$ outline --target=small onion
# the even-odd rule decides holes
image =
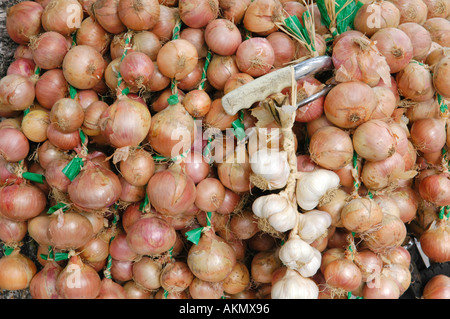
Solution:
[[[12,75],[7,75],[0,80],[0,108],[6,108],[12,111],[22,111],[26,109],[33,104],[35,97],[35,92],[34,83],[31,79],[19,74],[10,74]]]
[[[408,22],[413,22],[417,23],[421,25],[427,20],[428,9],[424,1],[420,0],[392,0],[391,2],[399,9],[400,13],[400,24]]]
[[[404,97],[410,100],[418,102],[423,102],[432,99],[435,94],[435,90],[433,86],[432,74],[431,73],[426,66],[419,64],[415,62],[411,62],[396,75],[396,79],[398,87],[399,93]]]
[[[92,225],[88,219],[80,214],[73,212],[59,213],[59,212],[52,215],[48,227],[48,236],[52,246],[59,249],[76,249],[81,247],[88,243],[93,238],[93,229]]]
[[[207,56],[208,47],[207,46],[205,40],[205,29],[203,28],[197,28],[185,27],[180,33],[180,38],[188,41],[193,44],[196,48],[198,53],[199,58],[203,58]]]
[[[434,153],[440,151],[445,144],[446,140],[445,121],[441,119],[426,118],[424,119],[418,120],[413,123],[410,130],[411,140],[414,145],[416,149],[424,153]]]
[[[24,159],[28,155],[30,148],[30,144],[27,138],[19,129],[13,128],[4,128],[0,130],[0,156],[4,159],[9,162],[18,162]]]
[[[445,98],[450,100],[450,87],[447,79],[450,73],[450,55],[443,58],[438,62],[434,68],[433,79],[433,83],[435,88],[437,92]]]
[[[155,170],[155,165],[154,161],[152,157],[148,152],[143,149],[136,149],[130,154],[126,160],[120,162],[120,168],[121,174],[126,181],[131,184],[137,186],[145,186],[153,175]]]
[[[56,283],[57,279],[63,268],[56,262],[50,259],[44,266],[32,279],[30,283],[29,290],[31,295],[33,299],[59,299],[59,296],[56,290]]]
[[[157,55],[162,46],[159,37],[154,33],[150,31],[143,31],[135,34],[132,39],[133,44],[132,45],[132,50],[138,52],[146,54],[152,61],[156,61]]]
[[[7,71],[6,75],[14,74],[18,74],[22,75],[26,77],[31,77],[35,72],[36,63],[31,59],[23,58],[19,58],[11,62],[11,63],[8,68]]]
[[[426,284],[423,290],[422,295],[424,299],[444,299],[448,300],[450,297],[450,277],[443,274],[439,274],[430,279]]]
[[[28,228],[28,221],[16,221],[0,216],[0,240],[6,244],[4,245],[10,246],[10,247],[18,244],[24,239],[27,234]]]
[[[210,299],[220,299],[223,295],[223,287],[222,283],[218,282],[214,282],[206,281],[196,277],[194,279],[189,287],[189,293],[192,299],[203,299],[201,300]]]
[[[132,267],[133,275],[133,280],[142,287],[149,290],[153,290],[158,289],[161,285],[160,280],[160,276],[162,268],[161,264],[149,257],[145,256],[140,259],[140,260],[135,262]]]
[[[323,272],[324,277],[328,286],[337,289],[341,289],[345,291],[352,291],[357,289],[360,285],[362,281],[362,276],[361,271],[357,265],[353,261],[344,258],[340,258],[333,261],[328,264],[325,268]]]
[[[341,215],[341,220],[344,227],[348,230],[354,232],[364,232],[368,231],[372,229],[378,224],[382,221],[383,215],[382,211],[380,207],[376,202],[369,198],[355,198],[349,202],[342,208]]]
[[[188,288],[194,279],[194,275],[189,268],[186,262],[180,261],[176,261],[168,264],[162,269],[160,276],[160,281],[162,288],[169,292],[179,292],[183,291]]]
[[[397,27],[407,34],[411,41],[413,46],[413,59],[420,62],[426,59],[432,43],[431,34],[424,27],[417,23],[412,22],[408,22],[402,24]]]
[[[250,3],[246,11],[242,22],[245,28],[249,31],[258,34],[256,35],[266,36],[273,32],[275,32],[278,28],[275,23],[282,15],[282,6],[279,0],[255,0]]]
[[[234,75],[240,73],[239,69],[236,62],[236,55],[228,56],[223,56],[216,54],[214,54],[208,67],[206,76],[209,84],[218,90],[223,90],[227,81]]]
[[[364,299],[397,299],[401,296],[400,290],[396,282],[392,278],[382,275],[375,280],[375,283],[371,282],[366,284],[363,289],[363,295]]]
[[[54,104],[59,100],[66,97],[69,91],[69,87],[67,82],[61,69],[52,69],[54,70],[49,70],[42,74],[36,83],[35,92],[36,90],[36,99],[40,105],[50,110]]]
[[[382,253],[390,250],[401,245],[404,241],[406,237],[406,227],[402,220],[394,215],[388,214],[384,214],[380,226],[376,230],[370,232],[364,240],[368,248],[374,252],[378,253]]]
[[[355,16],[354,22],[355,30],[363,32],[366,36],[370,37],[377,31],[384,28],[391,27],[395,28],[399,25],[400,19],[400,12],[398,8],[392,3],[388,1],[371,1],[364,4],[357,12]],[[374,18],[374,13],[376,15]]]

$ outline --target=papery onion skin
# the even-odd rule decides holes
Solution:
[[[42,28],[41,23],[41,19],[44,9],[41,5],[32,1],[23,1],[12,6],[7,12],[6,23],[6,27],[9,37],[15,42],[19,44],[29,44],[30,37],[38,35]]]
[[[176,80],[180,80],[187,76],[191,72],[193,71],[198,62],[198,55],[196,47],[188,41],[183,39],[176,39],[168,42],[159,50],[156,62],[157,62],[159,71],[164,75],[170,78],[175,78]]]
[[[441,119],[426,118],[424,119],[418,120],[413,123],[410,130],[410,134],[411,142],[415,145],[416,149],[424,153],[434,153],[440,151],[445,144],[446,140],[445,121]]]
[[[328,285],[332,287],[337,288],[343,289],[346,291],[352,291],[357,289],[360,285],[362,281],[362,276],[361,272],[359,268],[355,263],[350,260],[343,258],[337,259],[329,263],[324,270],[323,274]]]
[[[59,296],[56,290],[56,282],[57,278],[62,270],[62,268],[59,264],[52,260],[49,260],[40,271],[36,273],[36,274],[31,281],[29,286],[30,294],[33,299],[59,299]]]
[[[24,134],[18,129],[12,128],[4,128],[0,130],[0,154],[6,161],[11,162],[17,162],[24,159],[28,155],[30,148],[30,144],[28,140]]]
[[[27,234],[28,228],[28,221],[14,221],[4,217],[0,215],[0,239],[5,245],[9,246],[13,246],[18,244],[24,239]]]
[[[188,26],[194,28],[200,28],[204,27],[211,21],[217,17],[219,13],[219,4],[218,0],[214,0],[210,1],[204,0],[191,1],[187,0],[178,0],[178,8],[181,20]]]
[[[36,83],[35,92],[36,90],[36,99],[40,105],[50,110],[54,104],[59,100],[66,97],[69,92],[68,84],[61,69],[52,69],[54,70],[49,70],[42,74]]]
[[[251,32],[258,34],[256,35],[266,36],[273,32],[275,32],[278,28],[274,22],[279,18],[281,18],[282,12],[282,6],[280,1],[270,0],[257,0],[251,2],[248,7],[246,11],[242,22],[245,28]]]
[[[149,290],[153,290],[158,289],[161,285],[160,280],[160,276],[162,268],[161,264],[149,257],[143,256],[140,260],[133,263],[133,280],[137,283],[142,287]]]
[[[57,32],[51,31],[43,33],[37,38],[32,40],[30,45],[32,46],[33,50],[33,59],[37,66],[43,69],[49,70],[61,67],[63,61],[65,56],[70,48],[69,44],[64,36]]]
[[[432,74],[427,67],[416,62],[413,61],[406,65],[403,69],[397,73],[396,77],[396,81],[398,86],[399,93],[404,97],[410,100],[418,102],[423,102],[432,99],[435,94],[435,90],[433,86]]]
[[[98,23],[108,32],[114,34],[118,34],[122,32],[126,31],[126,27],[121,21],[118,14],[118,7],[120,0],[100,0],[93,3],[92,10],[95,18]]]
[[[142,31],[151,29],[154,25],[158,22],[160,14],[160,8],[158,0],[120,0],[118,7],[118,14],[120,19],[125,26],[129,29],[136,31]]]
[[[54,31],[59,33],[65,36],[69,36],[80,27],[81,23],[83,19],[83,9],[80,3],[76,0],[66,0],[62,1],[58,0],[53,0],[46,6],[42,15],[42,24],[43,28],[47,31]]]
[[[348,204],[343,207],[341,214],[341,220],[344,227],[348,230],[356,232],[363,232],[367,231],[371,229],[381,222],[383,215],[380,207],[376,202],[369,198],[358,198],[351,200]]]
[[[9,185],[0,188],[0,213],[5,217],[17,221],[25,221],[39,215],[45,208],[47,200],[45,194],[37,187],[25,182],[25,183]]]
[[[3,110],[5,108],[10,111],[23,111],[33,104],[35,97],[35,90],[34,83],[31,79],[19,74],[10,74],[0,79],[0,106]]]
[[[449,243],[450,233],[450,227],[442,220],[437,220],[431,224],[429,228],[421,235],[419,239],[422,249],[426,256],[430,258],[433,262],[442,263],[450,261],[450,247]]]
[[[412,22],[408,22],[399,25],[398,28],[404,32],[409,36],[413,46],[413,59],[420,62],[426,59],[428,55],[428,53],[431,48],[432,41],[430,33],[422,26],[420,24]]]
[[[400,290],[398,286],[394,280],[381,274],[375,283],[371,282],[366,284],[363,289],[363,295],[364,299],[398,299],[400,296]]]
[[[182,261],[175,261],[175,262],[168,264],[162,269],[160,277],[161,286],[167,291],[172,292],[182,291],[188,288],[194,279],[194,275],[193,274],[186,263]]]
[[[242,41],[241,33],[237,27],[234,23],[226,19],[222,19],[218,18],[220,19],[215,19],[209,22],[205,29],[205,41],[211,51],[217,54],[224,56],[229,56],[234,54]]]
[[[446,99],[450,99],[450,87],[448,79],[450,72],[450,55],[448,55],[441,59],[436,65],[434,69],[433,77],[433,81],[436,91],[440,94]]]
[[[275,53],[270,43],[267,38],[259,37],[255,37],[246,40],[241,43],[237,49],[236,54],[236,62],[238,67],[240,71],[248,74],[254,77],[261,76],[268,73],[273,66],[275,61]]]
[[[370,2],[366,3],[357,11],[354,22],[355,30],[357,30],[365,33],[366,36],[371,36],[380,29],[388,27],[398,27],[400,20],[400,12],[396,6],[392,3],[387,1],[380,2]],[[374,19],[374,14],[378,15]]]

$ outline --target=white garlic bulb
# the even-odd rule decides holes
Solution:
[[[285,273],[283,277],[273,284],[271,291],[271,299],[318,299],[319,293],[319,289],[316,283],[312,279],[306,278],[301,275],[296,271],[288,268]]]
[[[299,268],[298,271],[303,277],[311,277],[315,275],[319,269],[321,265],[321,261],[322,255],[320,251],[315,248],[313,248],[313,256],[311,260],[306,264]]]
[[[280,232],[285,232],[294,228],[294,227],[297,222],[297,217],[299,214],[296,207],[289,201],[286,197],[279,194],[272,194],[268,195],[259,197],[253,202],[252,207],[253,213],[258,217],[267,219],[268,223],[276,230]]]
[[[298,235],[294,235],[285,242],[281,247],[279,253],[280,260],[284,263],[283,264],[292,269],[298,269],[302,267],[306,264],[310,262],[314,255],[314,248],[304,241]]]
[[[324,169],[317,169],[310,172],[302,172],[299,177],[297,181],[296,190],[296,194],[297,202],[300,207],[305,210],[312,210],[317,207],[322,197],[330,190],[338,187],[340,183],[340,179],[338,175],[334,172],[330,170]]]
[[[300,237],[307,243],[309,244],[313,242],[324,234],[326,233],[332,222],[331,216],[326,212],[319,210],[312,210],[302,214],[302,218],[299,218],[298,233]]]
[[[267,184],[267,189],[280,189],[286,186],[290,173],[290,169],[287,157],[287,153],[284,151],[280,151],[277,149],[264,148],[257,151],[251,155],[250,160],[252,172],[257,175],[261,177]]]

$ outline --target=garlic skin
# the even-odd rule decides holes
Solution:
[[[296,271],[288,268],[282,279],[279,279],[276,283],[272,285],[271,294],[271,299],[318,299],[319,293],[319,289],[316,283],[312,279],[306,278],[301,275]]]
[[[314,248],[312,247],[298,236],[299,235],[294,235],[285,242],[281,247],[279,253],[279,257],[283,264],[292,269],[297,270],[302,267],[306,264],[311,261],[314,255]]]
[[[272,194],[268,195],[259,197],[253,202],[252,207],[253,212],[257,217],[266,219],[272,227],[276,230],[280,232],[285,232],[289,230],[293,229],[297,222],[297,216],[299,215],[297,209],[286,197],[279,194]]]
[[[327,232],[329,227],[331,226],[332,220],[331,216],[326,212],[319,210],[312,210],[301,214],[302,218],[299,218],[298,233],[301,239],[303,239],[306,243],[310,244],[323,235]]]
[[[340,185],[340,180],[339,175],[333,171],[319,168],[309,172],[302,172],[297,180],[296,191],[297,204],[304,210],[312,210],[317,207],[322,197],[330,190],[336,188]]]
[[[252,154],[250,158],[251,168],[254,174],[258,175],[264,179],[267,183],[267,188],[270,190],[276,189],[280,189],[286,186],[290,173],[290,169],[287,157],[287,152],[278,150],[276,149],[264,148],[259,150]]]
[[[320,251],[315,248],[313,248],[313,256],[311,260],[306,264],[300,268],[299,267],[298,271],[302,276],[306,278],[311,277],[315,275],[319,269],[321,265],[321,261],[322,255]]]

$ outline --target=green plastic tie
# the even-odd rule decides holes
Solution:
[[[14,250],[14,248],[6,245],[3,246],[4,251],[4,255],[7,256],[9,256]]]
[[[74,99],[75,99],[77,94],[77,90],[71,85],[69,85],[69,93],[71,98]]]
[[[81,170],[84,164],[83,159],[77,156],[75,156],[63,169],[62,171],[65,176],[71,181],[72,181],[77,177]]]
[[[440,94],[437,94],[437,98],[440,108],[440,112],[444,114],[445,113],[449,111],[448,105],[446,104],[444,99],[443,98]]]
[[[30,111],[30,107],[28,107],[28,108],[24,110],[24,116],[26,116]]]
[[[22,172],[22,177],[25,179],[42,184],[44,184],[45,176],[41,174],[34,173],[28,172],[24,172],[23,174]]]
[[[50,215],[61,209],[64,212],[68,210],[69,208],[69,206],[67,204],[63,203],[59,203],[53,206],[48,209],[47,214]]]
[[[178,94],[174,94],[170,96],[167,101],[168,101],[169,105],[175,105],[179,103],[179,99]]]
[[[439,219],[444,219],[445,213],[445,208],[443,205],[440,209],[439,214]]]
[[[245,139],[245,131],[243,122],[243,118],[244,114],[242,110],[241,109],[239,118],[232,122],[232,126],[234,130],[234,135],[241,141]]]
[[[142,212],[144,212],[146,207],[149,205],[149,199],[147,193],[146,194],[144,200],[141,204],[140,203],[139,210]]]
[[[187,240],[188,240],[197,245],[200,239],[203,229],[203,227],[201,227],[189,231],[185,233]]]
[[[317,51],[312,43],[312,42],[307,30],[300,22],[297,16],[294,15],[284,19],[284,21],[288,29],[291,33],[295,35],[310,46],[313,52]],[[309,12],[307,11],[306,10],[302,16],[302,20],[305,21],[305,17],[310,17]]]
[[[354,19],[357,12],[359,8],[363,6],[363,2],[356,2],[352,0],[335,0],[336,28],[332,25],[328,10],[324,0],[317,0],[316,2],[319,10],[321,14],[321,21],[323,25],[327,27],[330,31],[333,37],[334,37],[347,31],[350,29],[354,29]]]

